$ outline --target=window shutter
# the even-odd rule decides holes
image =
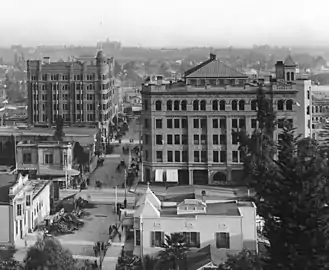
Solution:
[[[155,245],[155,233],[153,230],[151,233],[151,247],[154,247]]]

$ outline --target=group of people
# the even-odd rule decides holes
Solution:
[[[98,241],[97,244],[96,242],[93,248],[95,256],[96,257],[105,256],[107,246],[108,245],[103,242]]]

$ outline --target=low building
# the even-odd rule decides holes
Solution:
[[[0,174],[0,213],[1,217],[0,222],[1,226],[0,237],[0,243],[19,246],[24,245],[24,238],[28,232],[32,232],[36,226],[44,220],[50,213],[50,205],[51,183],[50,181],[42,180],[30,180],[27,175],[25,176],[18,174],[6,174]]]
[[[69,142],[48,141],[42,142],[21,141],[17,144],[16,149],[16,168],[19,172],[23,171],[36,176],[44,178],[56,178],[66,176],[69,180],[71,176],[79,175],[79,171],[72,169],[73,149],[73,145]]]
[[[245,248],[257,250],[256,209],[255,203],[249,202],[225,201],[214,200],[182,199],[180,203],[172,202],[161,202],[148,186],[145,193],[136,202],[135,209],[122,215],[124,218],[124,224],[129,228],[129,221],[131,227],[134,231],[134,240],[133,253],[139,256],[143,256],[147,254],[154,254],[162,250],[163,244],[165,240],[165,235],[169,235],[173,233],[180,233],[184,234],[192,252],[210,246],[212,255],[217,258],[215,264],[218,264],[226,260],[228,254],[236,254]]]

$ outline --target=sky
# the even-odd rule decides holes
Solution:
[[[0,46],[9,46],[13,44],[20,44],[24,46],[53,45],[90,45],[95,46],[98,41],[107,39],[119,41],[125,46],[164,47],[206,46],[221,47],[231,46],[238,47],[247,47],[264,44],[282,46],[324,46],[329,45],[329,17],[327,13],[329,6],[329,0],[192,0],[64,0],[2,0],[0,4]]]

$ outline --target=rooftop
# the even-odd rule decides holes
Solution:
[[[186,78],[247,78],[247,77],[244,73],[240,72],[233,68],[225,64],[219,60],[217,59],[216,59],[202,66],[193,72],[187,75]]]
[[[286,57],[286,58],[284,62],[284,65],[287,66],[296,66],[296,65],[292,58],[290,54]]]
[[[162,207],[160,211],[160,216],[165,217],[176,217],[187,216],[192,217],[190,216],[208,215],[229,216],[239,216],[241,215],[238,208],[238,204],[234,202],[222,202],[218,203],[207,203],[206,209],[206,213],[205,214],[201,213],[191,214],[177,214],[177,207]]]

